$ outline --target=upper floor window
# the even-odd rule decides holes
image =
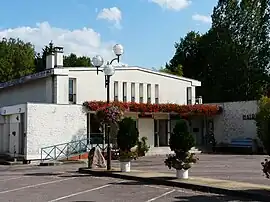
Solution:
[[[69,103],[72,104],[76,104],[76,79],[74,78],[69,78]]]
[[[131,83],[131,102],[135,102],[135,83]]]
[[[123,82],[123,102],[127,102],[127,83],[125,82]]]
[[[118,91],[119,93],[118,86],[118,81],[115,81],[114,84],[114,101],[118,101]]]
[[[151,103],[151,84],[147,84],[147,103]]]
[[[159,85],[157,84],[155,84],[155,104],[158,104],[159,102]]]
[[[187,87],[187,103],[188,105],[192,104],[192,88],[191,87]]]
[[[139,86],[139,102],[142,103],[143,103],[144,100],[143,99],[144,95],[143,97],[144,93],[143,88],[143,83],[140,83]]]

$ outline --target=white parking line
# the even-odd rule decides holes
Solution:
[[[64,181],[75,179],[77,177],[71,177],[73,178],[61,179],[63,180],[58,180],[47,182],[36,184],[22,187],[14,189],[7,190],[5,191],[1,191],[0,194],[3,194],[16,191],[22,190],[24,189],[36,187],[49,184],[52,184]]]
[[[111,186],[111,184],[107,184],[105,185],[91,189],[83,191],[68,195],[61,197],[48,201],[49,202],[54,202],[69,198],[75,196],[86,193],[98,190]]]
[[[145,202],[151,202],[163,197],[176,191],[175,190],[175,189],[172,190],[158,196],[148,200]]]

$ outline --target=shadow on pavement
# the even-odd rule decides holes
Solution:
[[[54,176],[61,175],[64,173],[27,173],[23,175],[27,176]]]
[[[255,199],[254,201],[249,199],[245,199],[241,198],[242,199],[226,196],[212,196],[198,195],[195,195],[191,196],[178,196],[174,198],[177,199],[172,202],[184,202],[182,201],[191,202],[201,202],[205,201],[210,202],[221,202],[219,201],[228,202],[237,202],[235,201],[244,202],[255,202]]]
[[[113,182],[108,184],[117,185],[147,185],[147,183],[140,182],[136,181],[131,181],[127,182]]]

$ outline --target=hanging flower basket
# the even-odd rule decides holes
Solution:
[[[106,124],[116,124],[122,119],[123,115],[124,115],[122,110],[117,106],[112,105],[108,105],[97,109],[96,113],[97,117],[101,123]]]

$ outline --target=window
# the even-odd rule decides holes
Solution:
[[[131,83],[131,102],[135,102],[135,83]]]
[[[118,81],[115,81],[114,84],[114,101],[118,101]]]
[[[192,104],[192,88],[191,87],[187,87],[187,103],[188,105]]]
[[[127,83],[125,82],[123,82],[123,102],[127,102]]]
[[[69,103],[72,104],[76,104],[76,79],[72,78],[70,78],[69,81]]]
[[[143,103],[143,96],[144,98],[143,93],[144,95],[143,88],[143,83],[140,83],[139,86],[139,102],[142,103]]]
[[[147,103],[151,103],[151,84],[147,84]]]
[[[158,104],[159,102],[159,85],[157,84],[155,84],[155,104]]]

